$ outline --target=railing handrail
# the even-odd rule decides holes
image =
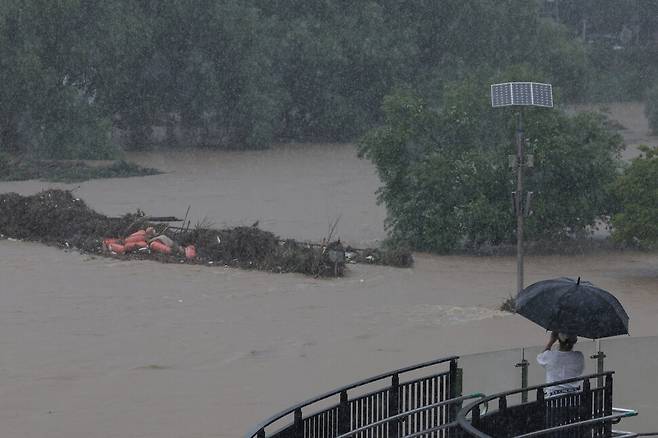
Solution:
[[[349,384],[330,391],[304,401],[296,404],[270,417],[266,420],[260,423],[248,432],[244,438],[251,438],[255,436],[262,430],[268,426],[284,417],[293,413],[297,410],[320,401],[339,394],[346,391],[397,375],[413,371],[431,366],[449,362],[459,359],[459,356],[449,356],[409,366],[380,374]]]
[[[528,438],[542,435],[553,432],[560,431],[575,427],[592,424],[615,419],[636,416],[638,412],[634,411],[632,412],[618,412],[618,413],[575,422],[556,426],[549,428],[518,435],[514,438]]]
[[[490,395],[480,400],[471,403],[461,409],[457,414],[457,422],[464,430],[475,436],[482,437],[488,437],[488,435],[478,430],[466,419],[466,415],[470,412],[477,406],[502,397],[506,397],[510,395],[542,389],[553,386],[580,381],[588,380],[599,377],[610,376],[615,373],[612,371],[604,371],[604,372],[586,375],[543,384],[530,386],[525,388],[519,388]]]
[[[438,407],[451,404],[474,398],[483,398],[486,396],[480,392],[444,400],[433,404],[417,408],[397,414],[369,424],[365,425],[341,435],[340,435],[335,438],[346,438],[354,435],[360,432],[377,427],[402,418],[405,418],[411,415]],[[430,432],[428,429],[424,433]]]

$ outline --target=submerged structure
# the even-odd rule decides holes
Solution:
[[[638,415],[637,411],[613,407],[614,371],[606,371],[548,384],[524,387],[489,395],[477,392],[464,395],[462,388],[469,378],[459,366],[459,357],[452,356],[414,365],[371,377],[328,392],[288,408],[259,424],[246,434],[244,438],[410,438],[421,437],[450,438],[473,437],[632,437],[653,435],[621,431],[616,428],[622,419]],[[582,390],[553,397],[545,397],[544,389],[552,385],[579,381]]]

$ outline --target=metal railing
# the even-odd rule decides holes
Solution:
[[[613,371],[587,375],[545,384],[519,388],[487,396],[480,393],[461,395],[462,374],[457,365],[458,357],[452,356],[403,368],[374,376],[328,392],[293,406],[265,420],[246,434],[244,438],[417,438],[508,437],[527,438],[541,436],[608,438],[617,437],[656,436],[652,433],[640,434],[613,430],[612,426],[624,418],[637,415],[635,410],[612,408]],[[550,387],[569,383],[580,385],[569,392],[545,397],[545,390]],[[430,367],[443,367],[448,369],[430,371]],[[496,410],[489,410],[489,403],[498,405]],[[478,399],[462,408],[464,401]]]
[[[468,405],[458,413],[457,422],[465,433],[469,436],[484,438],[503,436],[516,437],[552,436],[559,431],[559,437],[612,437],[612,424],[626,417],[637,415],[635,411],[616,409],[612,408],[612,397],[613,371],[593,374],[546,384],[522,388],[491,395]],[[583,382],[580,390],[548,398],[544,397],[544,389],[556,385]],[[530,402],[523,400],[517,405],[508,405],[509,399],[532,391],[536,392],[535,400]],[[498,401],[498,409],[482,416],[481,407],[484,403]],[[591,387],[590,380],[604,378],[603,386]],[[470,414],[470,421],[465,417]]]
[[[341,435],[335,438],[346,438],[354,436],[362,432],[364,432],[395,421],[404,421],[411,415],[434,409],[438,407],[456,404],[460,404],[464,401],[476,398],[484,398],[486,395],[479,393],[475,393],[445,400],[426,406],[410,410],[369,424],[353,430],[347,433]],[[453,422],[446,423],[402,437],[400,438],[409,438],[417,436],[431,434],[431,433],[457,426],[457,421],[451,421]]]
[[[295,405],[267,419],[246,434],[244,438],[321,438],[351,437],[362,438],[389,438],[412,437],[419,435],[441,438],[455,436],[450,428],[456,428],[456,417],[462,401],[468,398],[480,397],[480,394],[465,397],[461,397],[461,373],[457,365],[458,356],[451,356],[414,365],[374,376],[328,392]],[[446,370],[407,380],[400,379],[403,375],[435,366],[447,366]],[[386,386],[364,394],[366,385],[385,381]],[[277,424],[279,428],[274,433],[267,432]],[[317,409],[320,403],[330,406]]]

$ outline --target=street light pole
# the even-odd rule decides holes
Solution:
[[[522,117],[521,112],[517,112],[517,119],[516,141],[517,151],[516,163],[517,179],[517,186],[515,207],[517,223],[516,235],[517,241],[517,293],[524,289],[524,262],[523,239],[524,212],[523,197],[523,169],[525,164],[524,159],[524,135]]]
[[[524,147],[525,141],[521,109],[516,114],[517,121],[516,134],[516,158],[513,165],[516,169],[517,186],[513,204],[517,222],[516,236],[517,242],[517,293],[523,290],[524,278],[524,259],[523,236],[524,216],[530,214],[530,192],[524,198],[523,170],[525,166],[532,167],[532,155],[528,156],[528,164],[524,155]],[[552,85],[530,82],[510,82],[491,85],[491,101],[492,107],[519,106],[532,106],[553,108]]]

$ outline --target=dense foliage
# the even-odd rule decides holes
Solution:
[[[343,0],[117,0],[109,2],[86,0],[0,0],[0,150],[48,158],[110,158],[119,151],[111,140],[118,139],[127,147],[140,148],[154,142],[175,146],[195,144],[211,147],[265,147],[277,139],[308,140],[351,140],[382,121],[381,101],[397,87],[411,87],[430,97],[436,97],[445,82],[464,79],[469,73],[496,73],[507,66],[524,62],[538,69],[561,90],[561,99],[586,100],[597,92],[589,88],[595,77],[600,84],[625,72],[624,83],[637,88],[658,63],[648,55],[652,36],[647,30],[656,25],[643,1],[638,20],[631,5],[620,13],[610,14],[614,1],[578,2],[563,0],[560,14],[554,14],[545,1],[503,0],[401,2],[392,0],[347,1]],[[589,23],[587,34],[596,38],[592,44],[579,40],[583,19]],[[620,51],[600,35],[612,35],[626,42]],[[606,75],[615,64],[624,67]],[[634,29],[627,39],[629,25]]]
[[[384,104],[385,124],[369,132],[360,143],[360,151],[376,165],[383,184],[378,197],[388,209],[388,226],[394,239],[407,242],[417,249],[444,252],[459,248],[514,241],[515,222],[511,210],[510,192],[514,189],[514,173],[508,166],[508,154],[513,154],[514,115],[510,109],[490,109],[487,84],[497,79],[486,81],[470,80],[450,85],[440,101],[431,105],[410,91],[399,92],[386,98]],[[559,110],[525,109],[523,116],[528,153],[533,154],[535,167],[526,171],[526,188],[536,194],[532,203],[533,214],[526,221],[526,234],[535,239],[557,239],[585,232],[599,216],[609,212],[610,202],[606,188],[616,177],[617,156],[622,144],[620,136],[609,130],[602,116],[594,114],[567,115]]]
[[[586,101],[641,100],[647,88],[658,74],[658,49],[656,29],[658,29],[658,2],[652,1],[624,0],[558,0],[544,2],[544,11],[557,22],[566,26],[570,35],[582,43],[585,51],[588,65],[585,86],[579,98]]]
[[[642,146],[643,155],[633,160],[631,164],[625,172],[616,182],[614,186],[614,193],[620,205],[620,211],[613,216],[613,237],[619,241],[638,245],[645,247],[658,246],[658,148],[652,148]]]

